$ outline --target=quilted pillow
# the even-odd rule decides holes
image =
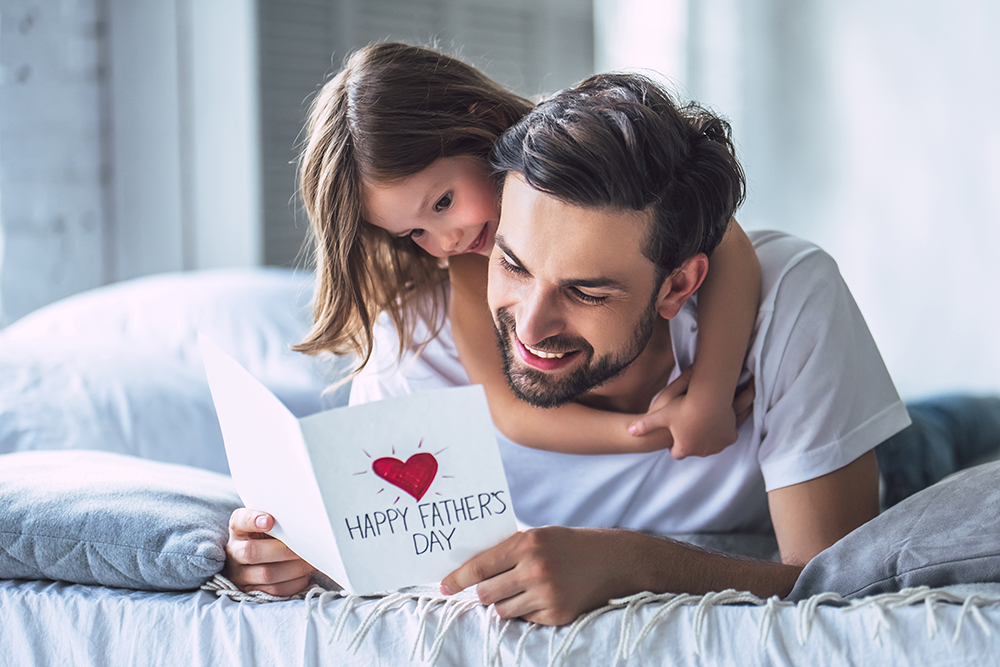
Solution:
[[[939,587],[963,583],[1000,582],[1000,461],[984,464],[958,472],[906,499],[847,535],[807,564],[787,599],[795,602],[823,592],[835,592],[846,598],[858,598],[920,586]]]
[[[0,579],[47,579],[155,591],[196,589],[223,568],[230,513],[242,504],[228,476],[187,466],[156,462],[108,452],[72,450],[14,453],[0,457]]]

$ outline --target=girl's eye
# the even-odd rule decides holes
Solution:
[[[438,200],[434,206],[435,212],[440,212],[446,210],[451,206],[453,197],[452,193],[449,192]]]
[[[594,296],[581,291],[573,287],[572,291],[577,299],[584,303],[595,305],[604,303],[609,298],[606,296]]]
[[[424,229],[417,228],[410,231],[407,236],[412,239],[416,239],[420,237],[424,234]]]

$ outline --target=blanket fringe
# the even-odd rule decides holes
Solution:
[[[199,589],[214,593],[217,597],[225,597],[237,602],[244,602],[265,603],[307,599],[319,593],[335,595],[335,597],[346,596],[343,591],[329,591],[316,584],[310,588],[292,596],[274,596],[261,591],[253,591],[245,592],[241,590],[232,582],[221,574],[217,574],[212,578],[202,585]]]
[[[808,639],[820,607],[834,605],[846,612],[871,612],[872,640],[880,644],[882,630],[890,627],[888,611],[918,604],[924,604],[928,637],[934,637],[940,629],[935,612],[940,604],[962,604],[951,641],[957,644],[966,618],[970,617],[989,638],[992,630],[980,610],[983,606],[1000,605],[1000,599],[975,595],[963,597],[942,589],[932,589],[925,586],[848,601],[836,593],[823,593],[795,603],[782,601],[776,596],[764,600],[750,593],[731,589],[702,595],[641,593],[609,601],[607,605],[583,615],[571,624],[560,628],[544,628],[548,633],[548,667],[561,667],[567,663],[571,649],[582,632],[598,617],[611,612],[622,612],[618,645],[612,664],[626,660],[635,653],[653,630],[680,607],[695,607],[691,620],[696,655],[702,651],[711,611],[716,606],[747,605],[764,607],[758,630],[758,643],[764,644],[773,629],[776,618],[783,609],[794,608],[796,640],[803,646]],[[348,640],[348,648],[357,653],[371,630],[386,612],[413,601],[418,625],[410,657],[410,662],[420,661],[433,666],[441,655],[446,639],[459,617],[483,607],[474,595],[444,597],[429,588],[416,587],[374,596],[354,596],[340,590],[328,590],[317,585],[295,596],[279,597],[257,591],[243,592],[223,576],[217,575],[201,588],[237,602],[263,603],[304,599],[307,618],[316,615],[330,628],[329,642],[339,640],[353,611],[364,601],[376,601]],[[514,665],[519,667],[522,663],[528,637],[544,627],[533,623],[500,619],[492,606],[485,609],[483,663],[485,667],[502,665],[501,648],[509,630],[516,627],[522,630],[514,648]],[[660,606],[632,638],[636,618],[643,607],[654,604]],[[427,651],[428,627],[433,616],[439,620]],[[335,616],[328,615],[333,601],[339,601]]]

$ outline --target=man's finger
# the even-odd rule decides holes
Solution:
[[[512,616],[518,616],[533,610],[523,606],[525,596],[528,589],[528,583],[518,576],[520,568],[516,567],[488,578],[477,584],[477,593],[481,603],[485,605],[493,604],[498,605],[503,604],[509,606],[509,601],[515,598],[521,599],[520,611]]]
[[[733,403],[733,408],[734,412],[737,416],[737,426],[741,425],[748,415],[750,410],[752,410],[753,402],[755,398],[755,384],[752,380],[745,388],[738,392]]]
[[[521,533],[512,536],[500,544],[485,551],[475,556],[444,578],[441,582],[441,592],[446,595],[454,594],[513,568],[516,564],[516,560],[512,556],[512,547]]]
[[[300,560],[296,554],[282,542],[274,538],[266,537],[262,539],[230,540],[226,548],[233,561],[240,564],[249,565],[276,563],[295,560]]]
[[[310,581],[308,576],[275,585],[267,585],[254,589],[278,597],[289,597],[294,595],[306,588]]]
[[[746,408],[743,412],[736,414],[736,421],[737,427],[741,426],[752,414],[752,406]]]
[[[523,618],[527,621],[531,614],[537,614],[542,608],[537,600],[533,600],[527,592],[522,592],[513,596],[486,604],[494,604],[494,608],[498,615],[504,619],[517,618]]]
[[[294,595],[306,588],[310,580],[309,576],[306,576],[275,584],[258,585],[250,584],[240,584],[235,581],[233,581],[243,592],[258,591],[279,597],[288,597]]]
[[[257,537],[273,528],[274,519],[267,513],[247,508],[238,508],[231,515],[229,524],[230,534],[239,539],[251,539]]]
[[[262,590],[261,586],[275,586],[307,578],[314,571],[313,567],[301,559],[296,558],[292,560],[254,565],[246,565],[230,568],[230,579],[239,587],[245,590],[255,589]]]

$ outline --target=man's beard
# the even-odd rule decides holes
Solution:
[[[537,349],[553,353],[577,351],[583,356],[583,362],[577,362],[577,368],[561,379],[555,379],[545,372],[526,366],[522,361],[515,370],[513,344],[512,340],[516,327],[514,319],[506,307],[497,309],[495,331],[503,360],[503,368],[509,386],[519,398],[536,407],[551,408],[569,403],[584,393],[613,379],[625,371],[645,349],[652,335],[657,317],[655,300],[651,300],[649,306],[638,322],[626,347],[594,360],[594,348],[583,338],[558,335],[547,338],[532,346]]]

